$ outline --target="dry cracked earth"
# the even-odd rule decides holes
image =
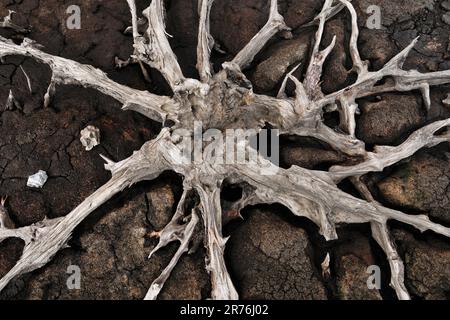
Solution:
[[[50,70],[28,58],[10,57],[0,67],[0,194],[9,196],[7,207],[17,226],[25,226],[41,220],[65,215],[109,178],[99,154],[104,154],[115,161],[123,159],[160,131],[159,125],[131,112],[119,112],[119,103],[94,91],[72,87],[58,87],[56,97],[49,108],[43,108],[43,98],[50,81]],[[390,272],[383,252],[371,238],[368,224],[339,228],[339,240],[327,243],[319,236],[316,227],[305,219],[295,218],[283,206],[259,206],[245,209],[244,220],[231,221],[224,232],[231,237],[226,250],[227,266],[242,299],[394,299],[395,295],[388,285]],[[142,299],[152,282],[167,264],[176,249],[175,244],[163,250],[148,261],[146,256],[157,243],[150,235],[168,222],[181,195],[181,179],[170,172],[153,182],[139,184],[121,194],[93,214],[76,231],[68,249],[63,250],[45,267],[12,282],[0,295],[1,299]],[[131,21],[126,1],[64,0],[1,0],[0,16],[6,16],[9,9],[16,11],[14,23],[33,28],[27,36],[43,45],[47,52],[101,68],[114,80],[132,87],[167,95],[169,89],[157,72],[151,69],[151,83],[146,82],[137,65],[115,70],[115,56],[125,60],[132,52],[132,37],[122,34]],[[352,0],[359,16],[361,56],[378,69],[420,34],[420,41],[404,66],[424,72],[450,69],[450,1],[436,0]],[[385,205],[411,214],[426,213],[434,221],[450,227],[450,146],[446,144],[416,153],[412,158],[382,172],[367,176],[366,181],[375,197]],[[450,89],[444,86],[432,89],[432,108],[427,114],[419,94],[388,94],[364,100],[357,121],[357,136],[370,147],[376,144],[397,145],[416,129],[432,121],[450,117],[450,107],[442,103]],[[274,38],[246,73],[258,93],[275,94],[285,74],[295,65],[304,61],[308,55],[314,30],[297,28],[313,19],[323,5],[321,0],[280,0],[280,10],[294,33],[293,39]],[[406,286],[414,299],[450,299],[450,241],[430,233],[422,234],[394,222],[391,227],[406,268]],[[267,0],[227,0],[214,2],[211,20],[212,34],[222,50],[213,52],[213,60],[216,66],[234,56],[267,21]],[[167,0],[167,32],[173,36],[170,41],[186,76],[196,77],[197,0]],[[210,293],[209,278],[204,268],[205,250],[199,245],[195,252],[182,258],[160,295],[161,299],[206,299]],[[351,80],[347,72],[350,61],[347,45],[350,32],[348,12],[342,12],[326,25],[325,43],[336,33],[338,44],[325,65],[323,89],[329,92],[345,87]],[[283,167],[296,165],[308,168],[325,169],[348,160],[345,156],[312,139],[282,137],[281,159]],[[17,240],[7,240],[0,245],[0,277],[4,275],[20,256],[23,243]],[[80,143],[79,132],[88,125],[95,125],[102,131],[102,144],[87,153]],[[383,29],[371,31],[365,27],[367,7],[374,4],[381,7]],[[82,11],[81,30],[66,29],[67,6],[78,4]],[[371,265],[379,265],[382,272],[382,289],[368,290],[366,269]],[[42,190],[26,188],[27,177],[41,169],[48,172],[49,180]],[[67,290],[68,265],[79,265],[82,273],[81,290]],[[239,190],[230,187],[223,190],[224,205],[240,198]],[[13,110],[3,110],[10,88],[21,105]],[[329,276],[322,273],[321,263],[328,252],[331,257]],[[2,36],[20,40],[20,36],[8,30],[0,30]],[[343,182],[340,188],[355,194],[350,184]],[[326,122],[332,127],[336,122],[333,113]],[[22,69],[30,76],[31,93]],[[142,10],[148,1],[140,0],[136,2]]]

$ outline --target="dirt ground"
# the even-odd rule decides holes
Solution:
[[[116,161],[124,159],[159,132],[160,125],[132,112],[121,112],[119,103],[97,92],[70,86],[59,87],[50,108],[43,108],[43,98],[50,81],[50,69],[27,58],[9,56],[0,67],[0,195],[9,195],[7,208],[17,226],[25,226],[49,218],[64,216],[110,177],[99,154],[103,154]],[[394,299],[395,295],[389,284],[390,272],[384,253],[370,237],[370,227],[366,225],[344,226],[338,230],[339,240],[327,243],[318,235],[317,228],[305,219],[295,218],[283,206],[260,206],[245,209],[243,221],[233,221],[226,226],[225,233],[231,236],[226,253],[227,266],[242,299]],[[177,246],[169,246],[148,261],[147,256],[157,241],[149,236],[152,231],[161,229],[170,219],[181,193],[181,178],[169,172],[152,182],[139,184],[118,196],[93,214],[77,229],[68,249],[59,252],[53,261],[43,268],[12,282],[0,295],[4,299],[142,299],[150,285],[172,258]],[[132,52],[132,38],[122,33],[131,22],[126,1],[64,0],[1,0],[0,17],[6,16],[8,10],[17,11],[13,21],[22,26],[33,26],[28,37],[43,45],[46,52],[98,67],[119,83],[161,94],[170,94],[168,86],[155,70],[151,70],[152,83],[145,81],[137,65],[118,70],[114,66],[115,56],[125,60]],[[413,68],[423,72],[450,69],[450,57],[450,1],[435,0],[353,0],[358,16],[361,33],[359,42],[362,58],[371,61],[371,69],[378,69],[417,36],[421,39],[404,65],[406,69]],[[378,174],[370,174],[365,178],[377,200],[388,206],[411,214],[426,213],[434,221],[450,227],[450,146],[444,144],[432,149],[420,151],[411,158]],[[442,103],[450,88],[444,86],[432,89],[432,108],[427,113],[419,93],[388,94],[359,101],[361,113],[357,120],[357,134],[371,149],[375,144],[398,145],[413,131],[430,122],[450,117],[450,108]],[[450,299],[450,241],[430,233],[422,234],[395,222],[391,226],[406,269],[406,286],[414,299]],[[274,38],[246,73],[258,93],[275,94],[285,73],[293,66],[307,59],[314,30],[298,28],[303,24],[312,20],[322,7],[322,0],[280,0],[280,10],[294,34],[293,39]],[[222,51],[213,53],[213,61],[216,68],[234,56],[266,22],[268,10],[267,0],[225,0],[214,2],[211,20],[212,33]],[[167,0],[167,31],[174,51],[186,76],[198,77],[195,69],[198,19],[196,0]],[[160,299],[207,299],[210,293],[209,277],[204,267],[205,251],[201,245],[194,253],[183,257],[162,291]],[[343,11],[326,25],[324,44],[336,34],[338,43],[325,67],[323,91],[330,92],[344,87],[353,80],[347,71],[351,61],[348,52],[349,14]],[[335,164],[346,163],[347,158],[315,140],[283,137],[281,159],[283,168],[295,165],[316,169],[326,169]],[[21,255],[22,242],[12,239],[0,244],[0,278],[10,269]],[[79,132],[88,125],[96,125],[101,131],[101,145],[87,153],[80,143]],[[378,264],[382,271],[382,287],[380,291],[367,289],[367,267]],[[367,9],[371,5],[381,6],[383,29],[366,29]],[[66,29],[67,9],[72,4],[81,6],[81,30]],[[47,171],[49,179],[42,191],[26,187],[27,177],[39,170]],[[81,266],[81,290],[69,290],[66,285],[69,265]],[[13,110],[3,109],[11,89],[20,105]],[[320,265],[327,253],[331,255],[330,276],[323,276]],[[20,41],[22,37],[9,30],[0,30],[0,35]],[[223,198],[233,202],[234,190],[223,190]],[[355,194],[349,183],[342,182],[342,189]],[[149,0],[137,0],[139,9],[144,9]],[[29,76],[32,90],[28,88],[24,72]],[[331,126],[336,122],[332,113],[328,121]]]

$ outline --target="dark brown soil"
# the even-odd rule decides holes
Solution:
[[[9,195],[7,208],[17,226],[25,226],[41,220],[65,215],[109,178],[99,153],[117,161],[125,158],[158,133],[160,126],[134,113],[121,111],[119,103],[94,91],[71,87],[58,87],[56,96],[50,108],[43,109],[43,98],[50,80],[50,69],[26,58],[8,57],[0,67],[0,195]],[[247,299],[366,299],[393,298],[394,294],[388,286],[389,270],[381,249],[371,240],[368,226],[357,226],[340,230],[340,241],[326,244],[311,223],[291,217],[285,208],[271,207],[247,209],[244,221],[230,223],[226,231],[232,236],[226,254],[228,266],[241,297]],[[156,242],[148,236],[152,231],[161,229],[170,218],[180,196],[181,178],[168,172],[154,182],[139,185],[125,192],[97,211],[77,229],[69,249],[61,251],[49,265],[11,283],[0,296],[9,299],[141,299],[150,285],[169,261],[176,247],[170,246],[148,261],[146,257]],[[73,0],[1,0],[0,16],[5,16],[8,9],[18,12],[13,21],[20,25],[31,25],[33,30],[27,36],[44,46],[44,51],[99,67],[117,81],[133,87],[169,95],[167,86],[156,71],[151,71],[152,83],[145,82],[137,65],[115,71],[114,58],[126,59],[132,52],[132,38],[122,33],[131,21],[126,0],[82,1],[82,30],[68,30],[65,26],[66,10]],[[440,0],[352,0],[359,14],[361,55],[374,69],[379,68],[417,36],[422,38],[405,65],[423,72],[450,69],[450,26],[442,21],[445,11]],[[400,164],[380,174],[368,175],[367,180],[379,201],[409,213],[429,213],[432,219],[448,224],[450,220],[450,151],[448,145],[442,145],[412,157],[410,164]],[[398,145],[415,129],[432,121],[450,117],[450,109],[441,103],[450,89],[444,86],[432,90],[432,109],[426,114],[420,94],[385,95],[360,102],[362,114],[358,119],[357,135],[370,146],[374,144]],[[258,91],[271,95],[279,89],[280,81],[289,68],[304,60],[314,30],[296,28],[312,19],[321,8],[321,0],[280,0],[280,9],[295,32],[293,41],[275,37],[247,72]],[[421,235],[403,226],[395,226],[401,254],[406,262],[406,285],[416,299],[448,299],[450,290],[449,241],[430,234]],[[217,0],[212,11],[212,34],[225,53],[214,52],[213,57],[216,68],[236,54],[266,22],[268,9],[267,0]],[[167,0],[167,32],[173,36],[170,41],[186,75],[196,77],[197,0]],[[160,295],[162,299],[204,299],[209,297],[210,284],[204,265],[205,254],[202,246],[192,255],[184,256]],[[335,33],[339,42],[325,67],[324,88],[327,92],[342,88],[353,79],[348,73],[350,59],[347,46],[350,27],[348,13],[341,13],[328,24],[324,43],[328,43]],[[282,166],[298,165],[309,168],[322,169],[349,160],[314,140],[286,138],[283,145]],[[0,245],[0,277],[10,269],[20,256],[21,241],[9,240]],[[101,129],[103,143],[90,152],[86,152],[79,141],[79,131],[88,125],[94,125]],[[383,274],[383,287],[381,292],[366,290],[367,265],[380,264]],[[366,8],[374,3],[382,8],[383,30],[365,29]],[[68,290],[66,285],[68,265],[79,265],[82,272],[81,290]],[[46,170],[50,178],[42,190],[26,188],[26,178],[39,170]],[[331,277],[323,277],[319,266],[327,252],[331,253]],[[2,110],[11,89],[20,105],[16,110]],[[19,36],[8,30],[0,30],[1,35],[21,41]],[[285,70],[267,68],[268,62],[284,66]],[[32,89],[30,94],[22,68],[30,78]],[[137,0],[142,10],[149,1]],[[305,44],[300,50],[293,45],[300,41]]]

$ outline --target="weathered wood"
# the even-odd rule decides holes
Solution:
[[[200,17],[198,35],[197,58],[197,68],[199,72],[202,82],[208,82],[212,76],[210,57],[211,51],[214,45],[214,40],[210,32],[210,14],[212,5],[214,0],[199,0],[199,13]]]
[[[450,71],[423,73],[414,70],[404,71],[402,65],[417,39],[378,71],[368,71],[367,63],[361,60],[357,45],[358,31],[356,12],[350,2],[327,0],[317,18],[307,26],[318,25],[316,40],[304,82],[293,77],[293,71],[286,76],[277,98],[254,94],[251,84],[242,72],[253,60],[256,55],[277,32],[288,29],[278,10],[278,0],[270,0],[269,20],[263,28],[233,60],[223,65],[223,70],[213,75],[210,65],[210,52],[213,42],[209,29],[209,14],[213,0],[200,0],[199,8],[198,68],[201,80],[186,79],[170,46],[165,30],[163,0],[154,0],[143,13],[149,24],[144,36],[139,33],[137,12],[134,0],[127,0],[130,7],[135,52],[131,60],[153,66],[162,73],[173,89],[173,97],[160,96],[126,87],[111,80],[100,70],[66,59],[46,54],[31,40],[25,39],[20,46],[0,36],[0,58],[10,55],[27,56],[49,65],[53,72],[52,81],[45,97],[45,105],[49,106],[57,84],[71,84],[95,89],[120,101],[126,109],[131,109],[160,122],[170,119],[176,124],[171,128],[164,128],[156,139],[147,143],[129,158],[118,163],[106,159],[105,167],[113,173],[111,180],[85,200],[66,217],[44,221],[30,226],[15,229],[1,202],[0,210],[0,241],[13,237],[22,239],[26,244],[19,262],[0,281],[0,292],[13,278],[37,269],[48,263],[57,252],[65,247],[74,229],[93,211],[125,188],[140,181],[155,179],[164,171],[171,170],[184,177],[184,192],[172,221],[160,232],[155,233],[160,239],[150,256],[172,241],[179,241],[180,246],[170,263],[150,287],[145,299],[156,299],[182,254],[187,251],[200,215],[205,229],[205,244],[208,256],[207,269],[211,276],[212,289],[211,296],[215,299],[237,299],[238,295],[226,268],[223,254],[227,240],[222,235],[222,213],[220,191],[225,180],[242,185],[245,194],[233,207],[238,211],[249,205],[263,203],[281,203],[296,215],[305,217],[316,223],[322,235],[329,241],[337,238],[336,227],[343,224],[371,223],[373,237],[385,252],[391,268],[391,284],[400,299],[410,299],[404,284],[404,267],[387,228],[388,220],[396,220],[424,231],[429,230],[450,238],[450,228],[431,222],[425,214],[412,216],[385,207],[376,202],[359,178],[368,173],[385,169],[412,155],[420,149],[450,141],[450,132],[440,132],[450,126],[450,119],[435,122],[416,131],[399,147],[377,146],[373,152],[366,152],[364,142],[355,137],[355,114],[358,109],[356,99],[389,91],[422,90],[426,107],[430,106],[429,87],[450,83]],[[267,122],[285,134],[313,137],[327,143],[336,150],[361,160],[359,164],[348,166],[335,166],[326,172],[309,170],[294,166],[287,170],[280,168],[259,156],[257,164],[216,164],[209,160],[198,162],[186,162],[181,150],[182,146],[175,129],[184,129],[193,137],[195,122],[203,122],[202,130],[215,129],[222,131],[239,128],[260,130]],[[336,37],[324,51],[319,50],[326,22],[343,8],[349,9],[352,20],[352,33],[350,39],[350,50],[354,70],[358,76],[356,82],[339,91],[324,95],[320,85],[323,64],[334,47]],[[337,108],[340,112],[342,133],[326,126],[323,121],[323,113]],[[349,177],[366,200],[359,199],[338,189],[337,183]],[[198,194],[201,202],[187,215],[184,211],[187,198],[192,191]],[[287,80],[296,84],[296,96],[290,99],[285,93]],[[376,84],[387,76],[394,80],[381,86]]]

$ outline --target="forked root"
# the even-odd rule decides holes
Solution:
[[[177,264],[182,255],[189,250],[189,244],[193,235],[195,228],[198,223],[199,219],[197,215],[193,212],[192,212],[190,220],[187,224],[179,228],[175,236],[180,243],[180,246],[168,265],[161,274],[151,285],[144,299],[147,300],[155,300],[169,277],[172,271]],[[164,233],[169,233],[169,229],[162,232]]]
[[[372,236],[384,252],[389,263],[391,272],[391,278],[390,285],[395,291],[399,300],[410,300],[411,298],[404,283],[405,272],[404,268],[404,264],[399,254],[398,254],[396,246],[390,234],[387,223],[372,222],[371,224]],[[366,200],[370,202],[376,202],[367,186],[361,181],[360,177],[353,177],[351,180],[355,187]]]
[[[220,200],[220,189],[216,187],[210,187],[197,185],[196,189],[199,194],[202,207],[202,215],[205,226],[205,244],[208,254],[207,269],[211,276],[212,293],[211,294],[212,299],[219,300],[237,300],[238,296],[237,292],[228,273],[224,258],[224,252],[227,239],[223,238],[222,231],[222,212]]]
[[[278,10],[278,0],[270,0],[270,8],[269,19],[266,24],[235,57],[232,62],[239,66],[242,70],[249,66],[253,60],[256,55],[261,51],[266,44],[274,35],[283,30],[289,31],[290,29],[285,23],[283,18],[280,14]]]

